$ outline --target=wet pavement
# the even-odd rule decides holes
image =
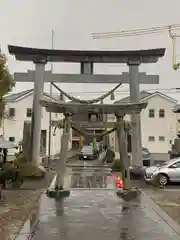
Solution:
[[[69,168],[68,174],[71,175],[71,183],[69,187],[72,188],[107,188],[107,177],[110,176],[111,169],[104,165],[98,165],[98,162],[94,162],[92,166],[92,162],[88,162],[83,166],[77,165],[79,166]]]
[[[22,230],[17,240],[25,240],[29,239],[38,240],[50,240],[48,239],[57,240],[61,239],[64,240],[90,240],[94,239],[115,240],[117,239],[122,240],[158,240],[162,239],[166,240],[173,239],[180,239],[180,236],[155,212],[149,204],[148,206],[146,196],[142,195],[140,199],[135,202],[125,203],[117,197],[115,192],[113,189],[101,190],[85,190],[75,189],[71,191],[71,196],[63,201],[57,202],[43,195],[40,203],[38,207],[35,211],[35,215],[31,217],[31,223],[32,227],[30,230],[30,219]],[[29,235],[32,230],[32,239]]]
[[[110,169],[106,166],[98,165],[97,162],[92,163],[88,162],[82,166],[71,167],[67,171],[70,177],[70,183],[71,193],[70,197],[58,202],[43,195],[42,196],[33,213],[27,221],[16,240],[54,240],[58,239],[65,240],[97,240],[95,239],[112,240],[161,240],[159,239],[168,240],[170,239],[175,240],[180,239],[180,233],[161,216],[145,194],[142,194],[140,198],[135,201],[129,202],[125,202],[117,197],[113,178],[110,173]]]

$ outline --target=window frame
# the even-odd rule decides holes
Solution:
[[[28,117],[29,118],[32,117],[32,108],[28,108],[26,109],[26,117]],[[30,115],[28,113],[30,113],[31,110],[31,114]],[[29,116],[28,116],[29,115]]]
[[[11,118],[15,117],[15,108],[10,107],[9,109],[9,117]],[[10,114],[11,113],[13,112],[13,114]]]
[[[149,109],[149,118],[155,118],[155,110],[153,109]],[[153,113],[153,115],[150,114]]]
[[[165,118],[165,110],[163,109],[159,109],[159,118]]]
[[[149,142],[155,142],[155,136],[149,136],[148,139]],[[154,140],[149,139],[152,137]]]
[[[159,136],[159,139],[160,142],[165,142],[165,140],[165,136]],[[161,139],[160,138],[164,137],[162,138],[164,138],[163,140]]]
[[[10,136],[9,138],[9,142],[15,142],[15,137],[14,136]],[[13,140],[11,140],[12,137]]]

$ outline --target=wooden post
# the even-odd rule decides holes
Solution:
[[[64,178],[66,170],[66,163],[68,151],[69,140],[71,124],[70,123],[70,115],[68,114],[65,115],[64,125],[63,134],[61,144],[61,149],[58,163],[57,170],[56,186],[55,189],[58,190],[63,190],[64,182]]]
[[[132,186],[131,185],[130,175],[129,168],[130,165],[128,156],[127,145],[127,141],[125,131],[125,121],[124,121],[122,116],[116,116],[117,120],[117,134],[119,150],[120,158],[122,169],[122,178],[124,186],[124,190],[131,190]]]

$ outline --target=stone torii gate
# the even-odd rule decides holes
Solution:
[[[91,51],[69,50],[60,50],[28,48],[16,46],[8,46],[10,54],[15,55],[16,59],[20,61],[32,61],[35,65],[35,71],[30,71],[27,73],[15,73],[15,81],[34,82],[34,94],[33,107],[32,126],[33,130],[32,135],[32,161],[38,165],[40,148],[41,124],[41,108],[39,101],[42,97],[44,82],[53,82],[86,83],[129,83],[130,89],[130,101],[136,103],[140,103],[139,90],[139,83],[150,84],[155,84],[159,83],[159,78],[155,75],[151,75],[149,76],[144,73],[139,73],[139,65],[142,63],[153,63],[157,62],[159,57],[164,57],[165,49],[138,50],[128,51]],[[141,134],[140,115],[133,113],[131,118],[132,124],[132,148],[133,166],[142,166],[141,147]],[[81,64],[81,74],[53,74],[49,71],[45,72],[45,64],[48,62],[77,62]],[[121,75],[103,75],[99,74],[95,75],[93,73],[93,63],[126,63],[129,67],[129,73],[124,73]]]
[[[59,113],[63,113],[65,117],[64,129],[63,130],[62,145],[58,165],[56,183],[56,188],[52,190],[52,194],[49,195],[60,196],[62,192],[70,192],[66,189],[63,189],[64,183],[64,178],[66,167],[66,162],[68,150],[68,144],[70,132],[70,126],[71,124],[70,119],[72,115],[77,114],[87,114],[93,112],[101,112],[104,114],[115,114],[117,122],[113,124],[117,127],[117,132],[119,147],[119,152],[121,157],[123,181],[125,186],[125,190],[131,190],[131,184],[129,170],[129,162],[128,157],[127,146],[124,121],[123,119],[126,114],[139,114],[147,105],[147,103],[131,104],[132,103],[126,104],[83,104],[67,103],[63,103],[51,101],[41,100],[40,102],[43,107],[45,107],[48,112]]]

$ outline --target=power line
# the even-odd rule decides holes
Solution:
[[[168,93],[176,93],[180,91],[180,88],[153,88],[149,89],[145,89],[140,91],[160,91]],[[102,94],[107,92],[105,91],[96,91],[90,92],[91,91],[86,92],[88,91],[81,92],[83,91],[79,92],[74,91],[72,92],[67,92],[70,94],[82,94],[80,95],[85,94]],[[115,91],[115,93],[129,93],[129,90],[118,90],[120,91]],[[172,92],[172,91],[176,91],[177,92]]]
[[[148,28],[142,28],[129,30],[125,30],[117,32],[106,32],[92,33],[91,35],[93,39],[99,39],[110,38],[123,37],[127,37],[145,35],[149,35],[162,33],[166,31],[173,30],[180,30],[180,24],[173,24],[171,25],[159,26]]]

